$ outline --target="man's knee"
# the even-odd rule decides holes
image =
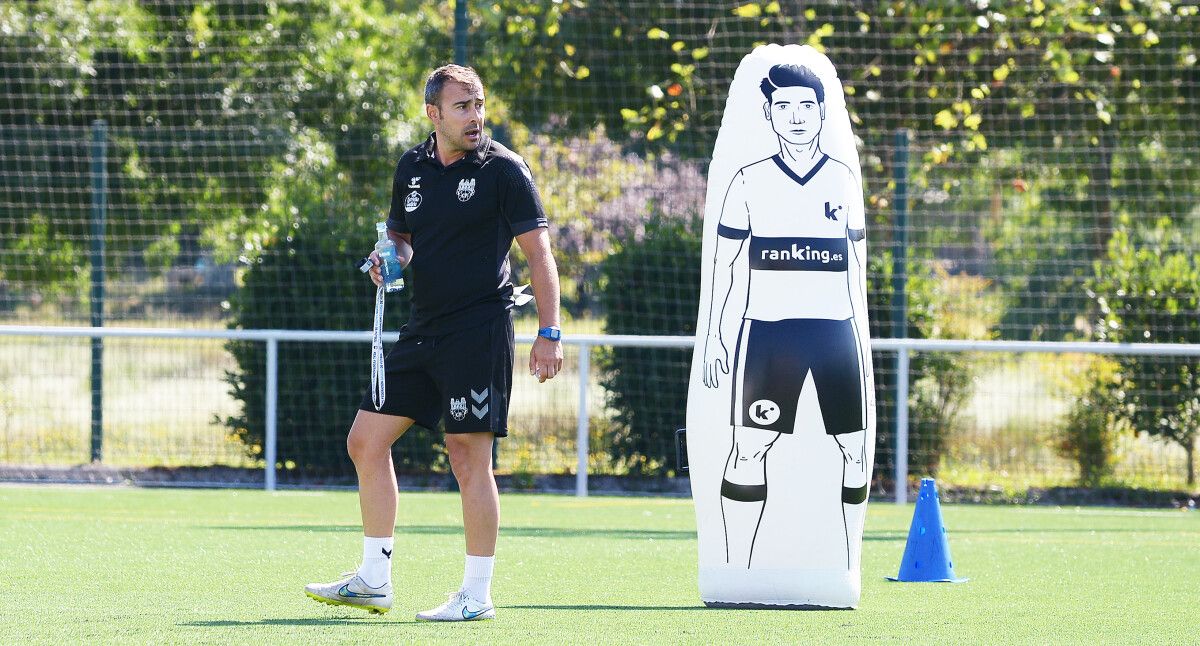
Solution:
[[[347,437],[346,446],[348,454],[353,462],[357,464],[387,455],[391,446],[412,424],[411,420],[401,417],[395,418],[380,415],[374,416],[360,411]]]
[[[359,464],[376,456],[380,451],[379,443],[372,440],[368,433],[357,427],[353,427],[347,437],[346,446],[348,455],[355,464]]]
[[[446,444],[452,471],[461,486],[479,477],[490,476],[492,467],[491,456],[491,436],[483,434],[446,435]]]

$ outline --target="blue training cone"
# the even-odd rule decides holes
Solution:
[[[957,578],[954,572],[945,528],[943,524],[936,484],[933,478],[922,478],[912,522],[910,528],[898,576],[886,578],[893,581],[910,582],[965,582],[967,578]]]

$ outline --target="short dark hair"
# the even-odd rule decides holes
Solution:
[[[482,90],[483,84],[478,74],[473,68],[452,64],[446,64],[432,71],[427,79],[424,94],[426,104],[438,106],[445,83],[452,81],[461,83],[473,90]]]
[[[767,75],[760,83],[760,89],[769,102],[775,89],[783,87],[808,87],[814,90],[818,103],[824,103],[824,92],[822,83],[815,73],[805,66],[790,64],[779,64],[770,68]]]

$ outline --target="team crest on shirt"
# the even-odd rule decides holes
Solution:
[[[463,179],[459,182],[456,193],[458,198],[461,202],[467,202],[475,193],[476,180],[472,178],[470,179]]]
[[[466,397],[455,398],[451,397],[450,400],[450,412],[455,421],[461,421],[466,417],[467,411]]]
[[[414,190],[407,195],[405,199],[404,206],[406,212],[413,212],[420,206],[422,199],[420,193]]]

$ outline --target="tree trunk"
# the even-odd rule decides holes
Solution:
[[[1195,461],[1196,439],[1194,438],[1185,445],[1187,465],[1187,483],[1189,487],[1193,487],[1196,483],[1195,474]]]

